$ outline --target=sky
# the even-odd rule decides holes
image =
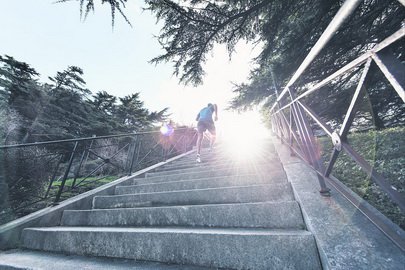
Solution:
[[[114,30],[111,25],[110,5],[101,5],[96,1],[95,14],[91,13],[84,22],[80,20],[79,2],[74,0],[70,2],[54,4],[55,0],[0,0],[0,55],[9,55],[20,61],[28,63],[41,74],[40,81],[47,82],[48,78],[72,65],[80,67],[84,70],[84,78],[91,92],[106,91],[115,96],[122,97],[138,91],[147,109],[155,111],[168,107],[172,118],[175,122],[188,125],[195,124],[195,117],[199,110],[208,103],[218,103],[220,121],[234,121],[230,113],[223,111],[232,97],[232,83],[245,83],[253,65],[251,61],[258,53],[257,49],[243,42],[237,45],[236,52],[230,61],[225,46],[216,46],[208,58],[205,68],[206,74],[203,85],[196,87],[180,85],[177,77],[172,75],[173,69],[171,63],[154,65],[147,62],[151,59],[163,53],[155,37],[160,32],[160,25],[156,23],[155,17],[147,11],[142,11],[143,0],[129,1],[125,12],[132,24],[132,28],[117,14]]]

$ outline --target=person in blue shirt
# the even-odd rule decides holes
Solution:
[[[217,121],[218,119],[218,109],[216,104],[213,104],[209,103],[208,105],[199,112],[196,118],[196,121],[198,121],[197,126],[198,133],[197,146],[197,162],[201,162],[200,151],[201,153],[201,146],[203,137],[203,133],[207,130],[209,131],[211,135],[210,144],[210,148],[212,148],[216,138],[216,130],[214,122],[212,117],[215,112],[215,115],[214,120]]]

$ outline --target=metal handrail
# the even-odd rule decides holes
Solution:
[[[158,131],[147,131],[145,132],[139,132],[120,134],[113,135],[97,136],[81,138],[70,139],[60,140],[46,141],[30,143],[21,144],[7,145],[0,145],[0,150],[2,149],[15,148],[19,148],[29,146],[36,146],[52,144],[71,142],[90,141],[96,139],[107,139],[112,138],[127,137],[137,135],[153,134],[157,134],[160,132]],[[188,128],[177,128],[179,129],[174,129],[177,130],[184,130]]]
[[[316,43],[299,67],[278,97],[276,101],[280,101],[288,91],[288,90],[296,81],[303,73],[320,52],[324,48],[328,42],[334,35],[335,33],[349,16],[350,16],[361,2],[363,0],[346,0],[335,16]],[[272,106],[271,110],[273,110],[277,103],[277,102]]]
[[[12,175],[7,177],[9,190],[16,190],[11,186],[21,185],[16,182],[24,180],[25,187],[40,189],[38,193],[27,194],[27,201],[18,205],[13,204],[10,210],[17,210],[24,213],[27,208],[37,205],[38,203],[55,205],[61,200],[66,198],[67,193],[71,196],[84,192],[83,188],[88,185],[98,184],[104,178],[112,176],[116,178],[123,175],[131,175],[133,171],[138,170],[190,150],[195,143],[195,130],[191,128],[176,128],[171,135],[165,135],[158,131],[143,132],[71,139],[50,141],[12,145],[6,145],[0,146],[3,156],[10,166],[19,163],[21,167],[28,163],[31,169],[38,162],[46,171],[39,171],[33,177],[29,168],[19,168],[18,172],[13,171],[12,167],[5,168],[5,173],[16,173],[17,178],[13,181]],[[46,158],[47,164],[42,163]],[[38,194],[42,198],[36,198]],[[60,184],[56,185],[57,180]]]
[[[372,62],[380,69],[398,95],[405,103],[404,78],[399,78],[390,72],[389,64],[380,55],[382,50],[405,37],[405,25],[366,52],[335,72],[314,85],[301,94],[296,96],[293,85],[299,78],[342,24],[355,9],[361,1],[346,0],[336,15],[287,84],[270,109],[273,131],[285,143],[289,145],[291,152],[308,162],[316,172],[321,188],[320,192],[324,195],[330,195],[326,186],[326,181],[343,194],[357,207],[360,203],[356,197],[351,195],[341,188],[341,184],[336,182],[337,180],[331,173],[339,154],[342,150],[359,165],[362,170],[369,174],[374,182],[405,212],[405,196],[400,193],[359,154],[353,149],[347,141],[347,136],[356,112],[355,107],[364,93],[362,90]],[[307,104],[302,100],[340,76],[363,65],[363,69],[349,106],[345,115],[343,123],[339,130],[334,130],[319,117]],[[309,119],[318,125],[332,141],[334,146],[330,160],[325,168],[318,149]],[[395,243],[403,250],[405,250],[404,239],[395,230],[390,228],[380,217],[367,208],[362,207],[360,210]],[[400,70],[405,71],[403,65]],[[288,111],[289,117],[284,113]]]
[[[354,68],[359,66],[365,62],[372,57],[372,58],[376,58],[376,53],[380,51],[395,42],[399,40],[405,36],[405,28],[401,28],[394,33],[383,41],[378,44],[369,51],[365,53],[351,62],[332,74],[294,99],[290,102],[276,111],[278,112],[288,107],[293,103],[298,101],[324,86],[334,79],[353,69]],[[405,96],[403,91],[398,93],[405,103]],[[375,63],[380,63],[381,67],[385,67],[385,65],[381,64],[381,60]],[[272,111],[277,104],[277,102],[272,105]]]

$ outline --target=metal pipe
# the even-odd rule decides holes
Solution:
[[[375,53],[373,53],[372,56],[373,59],[377,65],[383,73],[387,79],[391,84],[397,92],[401,98],[404,103],[405,101],[405,92],[402,86],[395,76],[391,73],[387,67],[383,62],[381,58]],[[403,76],[402,78],[398,78],[404,80]],[[402,71],[402,76],[404,75]],[[403,69],[402,69],[403,71],[405,70]]]
[[[378,44],[372,49],[362,55],[343,67],[332,74],[305,92],[300,95],[284,106],[277,111],[279,111],[284,109],[288,107],[293,103],[299,100],[315,91],[319,89],[334,79],[338,77],[356,67],[362,64],[366,61],[371,57],[373,53],[376,53],[402,38],[405,37],[405,28],[401,28],[401,29],[397,31],[393,34]],[[271,110],[278,104],[274,103]]]
[[[49,193],[54,181],[55,181],[57,172],[61,163],[63,155],[60,155],[56,166],[52,176],[51,180],[49,184],[45,195],[44,198],[47,198],[49,194]]]
[[[339,155],[340,151],[339,151],[335,148],[334,148],[331,155],[330,159],[328,163],[328,165],[324,173],[325,178],[326,177],[329,177],[332,171],[334,165]]]
[[[317,146],[314,140],[314,136],[309,122],[306,117],[302,111],[300,106],[296,103],[291,106],[295,111],[297,122],[300,126],[300,131],[305,143],[305,148],[308,155],[307,157],[309,161],[316,171],[322,172],[322,175],[317,175],[319,184],[321,188],[320,191],[321,195],[326,196],[330,196],[330,189],[326,187],[325,181],[323,177],[324,167],[323,169],[323,164],[321,160],[320,153],[317,153]],[[295,94],[292,88],[288,90],[292,99],[293,99]]]
[[[350,145],[343,141],[342,144],[343,149],[362,169],[370,175],[374,182],[378,184],[400,208],[405,213],[405,196],[400,193],[381,175],[361,156],[353,149]]]
[[[133,140],[133,148],[131,160],[129,166],[130,164],[129,169],[128,175],[129,177],[132,173],[133,166],[135,155],[137,149],[136,145],[137,145],[138,136],[136,136]],[[128,155],[129,157],[129,154]]]
[[[92,140],[103,139],[113,138],[120,137],[130,137],[134,135],[135,134],[139,135],[142,134],[157,134],[161,132],[159,131],[151,131],[147,132],[143,132],[131,133],[124,134],[110,135],[95,137],[89,137],[77,139],[71,139],[61,140],[49,141],[30,143],[24,144],[6,145],[0,146],[0,150],[3,149],[14,148],[18,148],[30,146],[35,146],[53,144],[59,143],[76,142]],[[178,130],[182,130],[187,128],[178,128],[180,129],[175,129]]]
[[[328,126],[328,125],[321,120],[311,109],[302,102],[298,100],[298,104],[317,122],[319,126],[321,126],[324,130],[329,136],[331,139],[332,137],[332,131]],[[331,171],[336,160],[338,156],[339,152],[338,150],[334,149],[327,167],[325,170],[324,176],[327,177],[330,175]]]
[[[304,150],[303,150],[298,142],[298,140],[297,136],[294,131],[292,125],[292,118],[291,109],[290,112],[290,123],[288,124],[289,128],[289,131],[288,144],[291,150],[291,153],[289,154],[294,155],[295,153],[295,151],[293,151],[293,146],[294,138],[297,143],[297,147],[300,148],[296,150],[298,151],[299,150],[304,153]],[[284,119],[284,122],[287,122],[286,118],[284,114],[281,114]]]
[[[288,90],[289,87],[293,85],[298,78],[306,69],[314,59],[319,53],[326,45],[343,23],[354,11],[357,7],[362,1],[360,0],[346,0],[330,23],[309,53],[301,64],[280,95],[277,99],[277,102],[281,100]],[[271,110],[275,107],[275,103],[271,109]]]
[[[84,149],[82,155],[77,169],[75,173],[73,181],[71,185],[71,189],[75,186],[77,178],[78,178],[80,171],[82,165],[85,158],[86,153],[87,149]]]
[[[325,123],[323,123],[319,116],[317,116],[315,112],[314,112],[307,106],[301,101],[296,102],[308,113],[311,117],[324,131],[325,132],[331,137],[333,132]]]
[[[76,141],[71,154],[69,161],[68,166],[65,171],[60,187],[55,199],[54,204],[57,204],[63,191],[66,181],[68,177],[69,172],[71,168],[78,144],[78,141]]]
[[[300,141],[301,148],[303,151],[303,153],[306,158],[305,158],[311,165],[312,167],[312,160],[308,151],[309,151],[307,146],[309,142],[307,141],[305,135],[304,137],[304,133],[301,121],[300,121],[298,113],[296,110],[296,104],[293,104],[292,107],[292,113],[295,123]]]
[[[371,58],[369,58],[364,68],[360,79],[355,91],[348,109],[346,113],[345,118],[339,133],[340,137],[344,138],[346,137],[352,122],[355,116],[355,107],[359,99],[361,91],[365,82],[370,66],[371,62]]]

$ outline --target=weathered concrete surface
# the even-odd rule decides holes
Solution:
[[[52,207],[48,207],[33,213],[1,226],[0,227],[0,250],[4,250],[19,247],[21,233],[23,229],[28,227],[49,226],[58,226],[59,224],[64,210],[73,209],[91,209],[92,205],[93,197],[97,195],[105,195],[114,194],[115,187],[111,185],[109,186],[104,186],[79,195],[75,197],[62,202],[58,205]],[[123,178],[118,181],[124,181],[127,179]]]
[[[286,180],[286,175],[275,154],[268,154],[264,147],[260,161],[249,160],[239,163],[229,159],[225,165],[222,157],[212,152],[204,154],[204,158],[211,158],[216,162],[196,164],[193,155],[183,158],[179,164],[187,165],[194,164],[192,169],[173,171],[171,167],[171,173],[158,173],[145,178],[129,177],[119,185],[126,186],[134,184],[146,193],[93,197],[93,210],[77,211],[65,211],[62,222],[70,226],[65,227],[28,228],[23,231],[22,239],[23,247],[54,252],[65,252],[71,254],[122,258],[230,269],[320,269],[321,266],[315,240],[312,234],[306,230],[300,208],[296,201],[290,184]],[[117,187],[116,191],[130,187]],[[266,163],[266,168],[257,165]],[[266,158],[269,163],[263,162]],[[244,185],[234,186],[239,183]]]
[[[248,185],[271,183],[286,183],[286,178],[281,178],[272,179],[263,177],[259,177],[256,175],[246,175],[244,176],[234,176],[220,177],[204,178],[193,180],[186,180],[166,182],[150,183],[133,185],[129,186],[117,186],[115,192],[116,195],[128,194],[147,193],[156,192],[173,191],[182,190],[199,189],[214,188],[235,186]]]
[[[331,190],[331,197],[320,197],[318,180],[314,171],[297,158],[290,156],[288,148],[278,142],[275,137],[275,143],[289,180],[291,183],[295,192],[297,200],[299,201],[306,219],[306,223],[311,232],[315,235],[321,255],[323,260],[324,268],[340,270],[355,269],[364,269],[368,270],[375,269],[405,269],[405,254],[376,227],[356,208],[336,190],[330,186]]]
[[[16,248],[19,246],[21,233],[24,228],[31,227],[36,227],[55,226],[59,225],[63,211],[70,209],[90,209],[92,206],[93,197],[97,195],[110,195],[115,193],[115,186],[123,184],[124,185],[129,185],[133,178],[135,178],[149,171],[166,164],[166,162],[163,162],[144,169],[133,174],[133,177],[124,177],[116,180],[110,183],[66,200],[55,206],[46,208],[8,223],[0,226],[0,250]],[[179,159],[195,151],[194,150],[187,153],[175,157],[167,161],[167,164],[177,159]]]
[[[212,170],[208,168],[197,169],[193,171],[180,172],[175,174],[169,174],[151,173],[146,175],[146,178],[154,179],[158,178],[164,180],[170,180],[177,179],[177,180],[198,178],[207,177],[229,176],[234,175],[252,174],[252,173],[264,176],[268,175],[272,177],[284,176],[284,171],[281,169],[271,169],[267,166],[260,167],[240,167],[234,168],[232,167],[228,168],[224,168]]]
[[[230,229],[201,229],[179,228],[114,228],[84,227],[56,227],[52,228],[41,228],[25,229],[23,233],[23,246],[27,248],[81,255],[103,256],[165,262],[177,264],[189,264],[198,266],[261,270],[276,269],[320,269],[314,238],[311,234],[305,231],[293,231]]]
[[[305,229],[305,227],[300,208],[297,202],[293,201],[289,202],[280,202],[276,203],[272,202],[236,204],[206,205],[183,206],[161,207],[137,208],[98,210],[75,210],[65,211],[63,215],[61,225],[66,226],[142,226],[172,226],[209,227],[252,228],[293,229]]]
[[[0,270],[72,270],[144,270],[208,270],[214,268],[209,268],[186,265],[171,265],[152,262],[142,262],[128,259],[106,258],[89,257],[73,255],[67,255],[56,253],[22,250],[10,250],[0,254]]]
[[[253,165],[256,163],[263,163],[275,161],[279,162],[279,160],[276,152],[268,152],[264,154],[254,157],[254,160],[248,158],[240,157],[235,157],[231,155],[227,155],[223,153],[214,153],[210,152],[205,154],[207,155],[202,154],[201,158],[203,162],[199,163],[196,162],[196,154],[192,153],[186,157],[175,161],[165,165],[162,167],[171,169],[180,166],[202,166],[217,165],[234,163],[235,164],[237,163],[247,165]]]
[[[230,171],[238,173],[238,172],[251,171],[255,172],[258,171],[268,171],[269,164],[264,162],[252,164],[248,164],[230,163],[225,165],[221,164],[215,164],[207,166],[198,166],[199,164],[197,162],[195,167],[184,169],[171,170],[167,170],[156,172],[150,172],[146,173],[146,177],[152,177],[172,175],[177,174],[194,173],[201,172],[203,173],[207,171]],[[274,162],[270,165],[272,170],[283,170],[282,166],[280,162]]]
[[[216,204],[227,203],[233,203],[273,201],[293,201],[294,197],[289,183],[275,184],[270,185],[266,184],[234,187],[216,188],[205,189],[167,192],[163,192],[136,194],[132,194],[109,196],[96,196],[93,200],[93,209],[124,208],[130,208],[142,206],[142,203],[147,203],[151,206],[174,205]]]
[[[207,170],[202,172],[196,172],[184,173],[172,175],[167,175],[152,177],[145,178],[141,178],[133,177],[132,180],[125,183],[127,185],[132,185],[149,183],[168,182],[173,181],[186,180],[206,178],[216,177],[237,176],[251,175],[255,174],[258,177],[262,177],[270,179],[279,179],[283,178],[286,179],[286,176],[284,170],[274,170],[268,169],[264,170],[254,169],[235,170],[229,169],[220,170],[212,171]]]
[[[235,164],[237,163],[247,165],[257,163],[264,163],[268,162],[269,163],[275,161],[279,162],[277,155],[278,154],[272,153],[267,154],[262,157],[255,158],[255,160],[249,163],[249,160],[239,159],[227,157],[218,157],[211,153],[210,152],[210,156],[206,157],[202,157],[202,162],[197,164],[196,159],[196,155],[192,154],[188,157],[174,162],[163,166],[163,168],[167,168],[171,169],[175,168],[179,168],[182,166],[195,166],[218,165]]]

